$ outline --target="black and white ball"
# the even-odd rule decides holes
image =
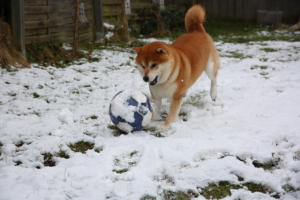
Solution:
[[[139,131],[143,129],[147,125],[150,123],[152,116],[152,108],[150,102],[149,97],[143,93],[139,91],[133,91],[127,90],[129,91],[121,91],[116,94],[111,101],[109,109],[109,113],[111,120],[117,127],[123,131],[128,132]]]

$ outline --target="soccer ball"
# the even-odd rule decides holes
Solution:
[[[116,94],[111,101],[109,109],[109,113],[111,120],[117,127],[123,131],[128,132],[139,131],[143,129],[146,125],[150,123],[152,116],[152,108],[148,96],[143,93],[139,91],[133,91],[128,90],[124,91],[121,91]]]

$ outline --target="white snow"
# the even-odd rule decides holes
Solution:
[[[247,44],[238,44],[217,42],[217,47],[220,51],[222,64],[218,79],[218,96],[216,102],[211,102],[209,94],[209,79],[204,74],[189,91],[183,102],[181,113],[185,113],[187,120],[180,117],[171,126],[169,130],[161,133],[164,137],[156,137],[154,132],[142,131],[116,137],[108,127],[111,123],[108,112],[110,100],[120,90],[132,89],[149,94],[148,87],[143,81],[134,65],[134,54],[130,52],[109,50],[95,51],[95,56],[99,56],[100,62],[72,66],[62,69],[51,67],[36,67],[9,72],[0,68],[0,141],[2,145],[0,160],[0,200],[28,199],[32,200],[49,199],[58,200],[138,199],[147,194],[161,199],[163,190],[184,191],[190,189],[197,192],[210,183],[226,180],[234,184],[253,182],[263,184],[281,195],[281,199],[300,199],[300,105],[300,42],[266,41]],[[233,195],[224,199],[275,199],[269,195],[257,192],[253,193],[245,188],[231,191]],[[61,150],[65,151],[71,157],[67,159],[54,156],[55,167],[44,167],[42,154],[47,153],[55,154]],[[73,152],[68,145],[82,140],[94,143],[94,149],[89,150],[85,154]],[[253,166],[253,160],[261,162],[276,161],[277,165],[269,171]],[[286,193],[282,187],[287,184],[299,190]],[[163,102],[162,110],[167,111],[168,102]],[[268,53],[264,48],[272,48],[276,50]],[[242,177],[243,181],[239,182],[238,177]],[[103,149],[99,153],[95,149]],[[205,199],[200,195],[197,199]]]

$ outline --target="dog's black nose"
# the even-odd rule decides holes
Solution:
[[[149,81],[149,77],[148,76],[144,76],[143,79],[146,83],[147,82]]]

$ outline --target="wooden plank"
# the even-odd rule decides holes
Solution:
[[[24,6],[35,5],[47,5],[48,1],[49,0],[25,0],[24,2]]]
[[[64,19],[52,19],[48,20],[34,21],[28,21],[24,23],[26,29],[32,29],[41,28],[45,28],[57,26],[61,26],[66,24],[74,22],[72,18],[66,18]]]
[[[25,37],[30,36],[43,35],[48,34],[48,29],[44,28],[45,29],[25,29]]]
[[[68,12],[72,12],[74,10],[73,7],[67,4],[57,4],[57,5],[39,6],[28,6],[24,7],[25,14],[32,14],[51,13]]]
[[[60,40],[64,42],[67,40],[69,41],[67,42],[72,42],[73,38],[73,33],[70,32],[66,33],[62,32],[60,33],[50,34],[35,36],[30,36],[26,37],[26,44],[34,43],[47,42],[45,41],[56,40]],[[92,40],[92,36],[93,37],[91,32],[86,32],[88,33],[81,33],[79,36],[79,41],[90,40]]]
[[[103,0],[103,4],[104,6],[109,5],[120,5],[121,4],[121,0]]]
[[[51,12],[51,10],[49,6],[24,6],[24,11],[25,15],[28,14],[34,14],[47,13]]]
[[[27,14],[24,16],[24,20],[25,22],[30,21],[34,21],[47,20],[47,18],[48,18],[46,14],[35,15],[31,14]]]
[[[121,12],[118,8],[118,10],[105,11],[104,9],[103,15],[104,17],[113,16],[118,16],[122,13]]]
[[[50,19],[55,17],[59,17],[63,18],[67,17],[65,18],[69,17],[73,17],[73,11],[71,12],[63,12],[57,13],[55,12],[47,14],[48,18]]]
[[[67,24],[69,25],[55,27],[51,28],[49,28],[49,34],[51,34],[63,32],[73,32],[74,28],[74,24]],[[90,32],[92,31],[92,27],[88,25],[89,26],[85,26],[79,25],[79,33],[83,33]]]

